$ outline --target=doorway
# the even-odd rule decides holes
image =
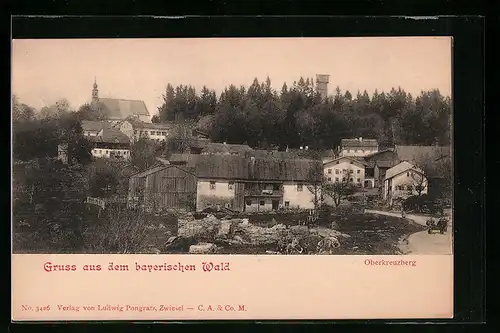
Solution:
[[[278,210],[279,206],[279,200],[272,200],[272,210]]]

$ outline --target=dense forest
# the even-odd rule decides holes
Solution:
[[[337,146],[341,138],[356,137],[377,138],[382,147],[389,147],[395,144],[420,145],[450,145],[451,109],[451,102],[449,97],[442,96],[438,90],[424,91],[418,96],[413,96],[399,87],[387,92],[374,91],[371,97],[367,91],[353,93],[336,88],[332,96],[323,99],[315,92],[313,80],[301,78],[290,87],[284,83],[280,92],[272,88],[270,77],[261,83],[256,77],[248,88],[230,85],[218,97],[215,91],[204,87],[198,95],[193,86],[181,85],[175,88],[169,83],[163,96],[163,103],[158,109],[160,115],[154,117],[153,122],[171,121],[178,119],[189,119],[198,121],[199,127],[210,135],[211,139],[218,142],[239,143],[246,143],[255,148],[284,147],[296,148],[306,145],[315,149],[330,149]]]

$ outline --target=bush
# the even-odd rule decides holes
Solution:
[[[330,226],[332,218],[331,219],[334,208],[328,205],[322,205],[318,211],[318,224],[321,226]]]
[[[119,210],[109,210],[104,220],[95,230],[87,230],[87,239],[89,242],[88,247],[92,253],[118,253],[122,254],[133,253],[140,253],[146,250],[147,224],[145,220],[144,214],[139,211]]]

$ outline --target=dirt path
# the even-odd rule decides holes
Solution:
[[[449,255],[453,253],[452,248],[452,224],[450,220],[450,224],[448,230],[445,234],[434,233],[429,235],[426,230],[412,234],[400,242],[401,251],[407,254],[426,255]],[[424,226],[429,217],[420,215],[411,214],[407,214],[405,218]],[[372,210],[364,210],[367,213],[390,216],[394,216],[401,217],[401,214],[391,212]]]

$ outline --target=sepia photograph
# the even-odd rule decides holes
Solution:
[[[451,67],[452,41],[451,37],[365,37],[353,38],[50,39],[20,39],[12,41],[12,246],[14,254],[127,254],[320,255],[449,255],[453,253],[452,185],[453,181]]]

